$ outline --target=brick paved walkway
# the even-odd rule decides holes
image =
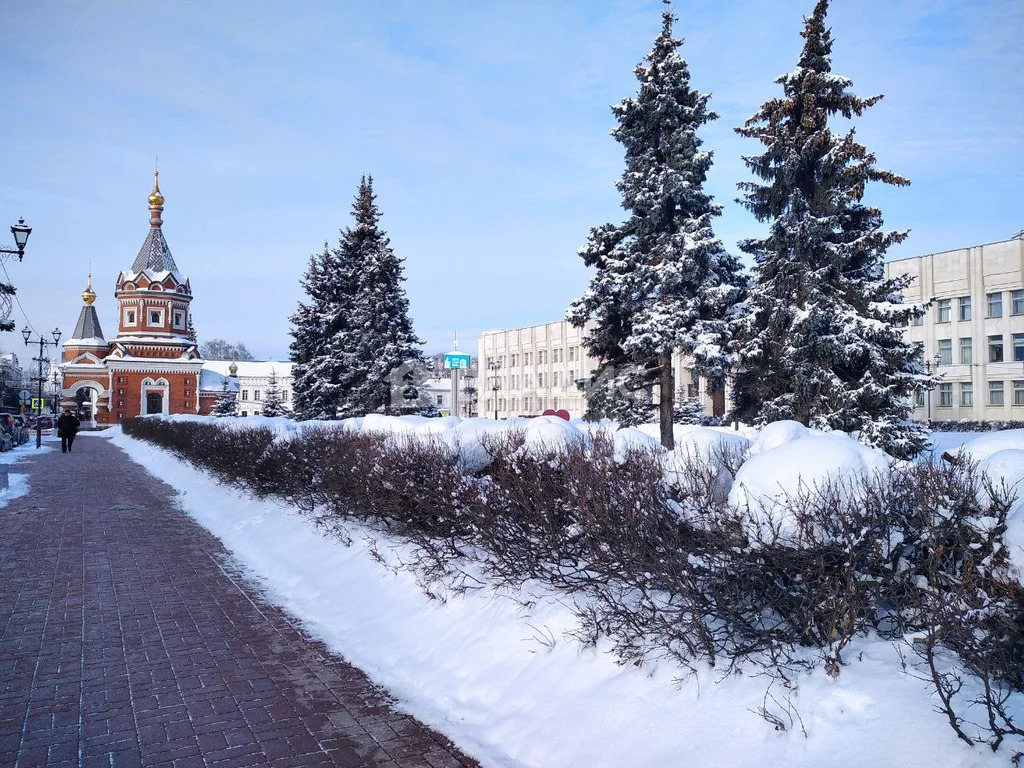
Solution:
[[[372,685],[363,674],[307,637],[281,610],[262,601],[217,540],[171,504],[171,488],[153,479],[104,438],[85,434],[65,456],[58,450],[24,460],[9,469],[30,473],[31,493],[0,509],[0,766],[291,766],[324,765],[434,768],[478,765],[419,722],[390,708],[387,695]]]

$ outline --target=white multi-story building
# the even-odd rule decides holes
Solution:
[[[272,374],[276,379],[277,386],[281,392],[283,404],[291,410],[292,404],[292,369],[293,363],[285,361],[226,361],[208,360],[203,362],[201,389],[215,391],[222,389],[224,377],[237,379],[237,389],[229,386],[237,392],[237,407],[239,416],[258,415],[262,413],[264,400]]]
[[[483,331],[478,342],[479,361],[479,412],[481,416],[504,418],[520,415],[536,415],[548,410],[566,410],[572,418],[584,416],[586,410],[586,397],[576,384],[577,380],[587,380],[598,366],[598,360],[588,357],[581,341],[590,328],[575,328],[567,320],[517,329]],[[683,356],[678,353],[673,358],[676,386],[685,385],[688,396],[701,398],[709,415],[722,415],[725,410],[725,394],[720,391],[711,396],[705,390],[704,383],[689,370]]]
[[[925,316],[907,330],[908,339],[923,343],[926,364],[930,370],[937,370],[942,379],[935,390],[917,395],[914,414],[919,420],[1024,420],[1024,239],[1015,239],[890,262],[885,265],[887,275],[912,275],[913,281],[903,294],[906,302],[932,302]]]

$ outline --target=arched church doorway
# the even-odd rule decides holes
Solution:
[[[146,395],[146,414],[154,414],[163,413],[163,393],[159,392],[148,392]]]
[[[94,421],[96,412],[96,405],[98,401],[100,393],[97,389],[90,387],[80,387],[75,394],[76,410],[78,418],[82,421]]]

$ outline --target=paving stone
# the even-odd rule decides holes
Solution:
[[[31,454],[16,466],[29,474],[30,493],[0,509],[0,765],[221,767],[334,765],[346,768],[470,768],[479,765],[421,723],[392,709],[388,695],[320,643],[306,636],[293,618],[262,599],[262,589],[248,578],[219,542],[175,506],[172,489],[147,474],[104,438],[85,434],[71,453]]]

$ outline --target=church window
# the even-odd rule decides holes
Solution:
[[[175,328],[184,328],[183,314],[182,312],[176,311],[174,314],[174,324]]]
[[[149,319],[148,324],[151,326],[162,326],[164,321],[163,309],[149,309]]]
[[[134,309],[127,309],[125,315],[125,325],[135,325],[137,321],[136,320],[136,313]]]

